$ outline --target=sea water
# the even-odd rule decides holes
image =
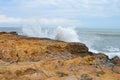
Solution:
[[[80,42],[83,42],[84,43],[89,47],[90,51],[98,53],[106,53],[104,54],[109,55],[109,58],[116,57],[114,56],[119,56],[120,58],[120,29],[77,29],[79,37]]]
[[[120,57],[120,30],[118,29],[92,29],[84,28],[62,27],[61,26],[55,27],[47,27],[35,26],[31,26],[27,27],[26,26],[17,28],[8,27],[10,28],[4,27],[5,28],[0,27],[0,32],[4,31],[8,32],[15,31],[19,33],[21,35],[23,35],[31,37],[49,38],[53,39],[60,40],[68,42],[81,42],[85,44],[89,47],[89,51],[91,51],[97,53],[103,53],[109,56],[109,58],[115,57],[116,56]]]

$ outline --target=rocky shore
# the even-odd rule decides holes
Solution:
[[[0,80],[120,80],[120,58],[118,57],[117,56],[111,59],[109,59],[107,55],[101,53],[97,54],[92,53],[94,52],[89,52],[89,50],[87,46],[85,44],[81,43],[57,41],[58,40],[53,40],[46,38],[32,38],[18,35],[16,32],[12,32],[8,33],[4,32],[1,32],[0,35]]]

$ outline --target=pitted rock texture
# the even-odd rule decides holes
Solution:
[[[33,38],[17,35],[17,33],[15,32],[5,33],[7,32],[1,32],[0,35],[0,80],[120,80],[120,65],[119,61],[120,59],[117,57],[114,58],[110,60],[106,55],[102,54],[95,54],[91,52],[88,51],[88,47],[85,44],[81,43],[73,43],[75,42],[70,43],[61,41],[53,40],[45,38]]]

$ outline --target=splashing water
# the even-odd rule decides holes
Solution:
[[[40,26],[36,26],[38,27],[30,25],[28,28],[28,26],[24,26],[22,29],[23,36],[24,35],[31,37],[39,37],[44,38],[42,37],[47,37],[47,32],[48,34],[47,30],[43,31]]]
[[[23,35],[30,36],[28,37],[33,37],[46,38],[44,37],[48,38],[52,38],[52,39],[64,41],[69,42],[79,42],[79,35],[78,37],[76,30],[75,32],[74,28],[64,28],[60,26],[55,29],[50,30],[52,29],[47,29],[43,30],[40,26],[35,27],[31,25],[31,26],[28,27],[26,26],[22,28]]]
[[[79,42],[79,37],[75,30],[72,28],[64,28],[60,26],[56,29],[56,34],[55,38],[56,40],[60,40],[68,42]]]

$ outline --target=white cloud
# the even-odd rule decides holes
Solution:
[[[18,23],[22,21],[20,18],[7,17],[6,15],[0,15],[0,23]]]
[[[34,18],[24,19],[24,23],[26,24],[26,23],[30,24],[34,24],[45,25],[60,26],[77,26],[82,24],[79,22],[80,21],[67,19],[61,18],[55,18],[51,19],[45,18],[40,18],[32,17]]]
[[[75,26],[80,25],[80,22],[76,20],[72,20],[61,18],[55,18],[51,19],[45,18],[36,18],[38,17],[24,18],[23,19],[21,18],[22,19],[18,18],[8,17],[5,15],[0,15],[0,23],[8,24],[12,24],[10,23],[15,24],[24,24],[22,25],[27,24],[33,24],[46,25],[50,25],[57,26],[62,25],[71,26]]]
[[[76,25],[80,25],[80,22],[76,20],[63,19],[62,18],[60,19],[61,18],[56,19],[58,18],[54,19],[41,18],[40,20],[39,18],[39,23],[42,24],[46,24],[51,25],[49,24],[60,25],[69,25],[73,26]]]
[[[45,11],[48,12],[46,11],[51,12],[55,12],[59,11],[63,12],[63,14],[67,12],[69,12],[66,14],[72,13],[73,15],[74,16],[75,16],[74,13],[78,13],[79,15],[80,17],[80,15],[95,16],[109,16],[120,15],[120,0],[23,0],[17,1],[19,0],[13,0],[16,1],[25,12],[37,12],[33,14],[36,14],[38,12],[40,13]],[[42,15],[44,15],[43,13]],[[55,15],[57,15],[56,13]]]

